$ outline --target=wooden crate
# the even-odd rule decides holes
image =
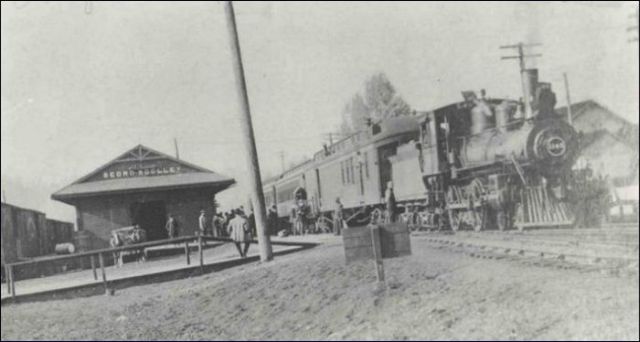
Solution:
[[[406,224],[402,223],[393,223],[379,226],[379,231],[382,254],[382,258],[389,258],[398,257],[411,254],[410,233]],[[348,263],[359,260],[374,260],[372,231],[372,227],[368,226],[362,227],[354,227],[343,230],[343,239],[346,261]]]

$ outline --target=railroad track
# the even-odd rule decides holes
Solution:
[[[638,274],[638,232],[634,234],[615,236],[606,232],[600,235],[591,232],[564,234],[557,232],[550,234],[511,234],[507,232],[497,232],[492,234],[471,232],[458,232],[454,234],[435,233],[414,235],[433,244],[438,248],[444,248],[478,258],[499,259],[512,259],[543,266],[553,266],[561,268],[579,268],[585,270],[597,270],[609,272],[613,274]],[[610,239],[602,239],[606,235]]]

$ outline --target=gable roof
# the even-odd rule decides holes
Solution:
[[[639,138],[640,140],[640,130],[638,124],[634,124],[609,109],[605,106],[593,100],[587,100],[571,104],[572,116],[574,123],[578,120],[585,114],[589,113],[591,109],[600,109],[599,113],[605,121],[614,122],[618,123],[621,128],[617,131],[609,131],[610,134],[619,141],[626,143],[632,148],[637,149]],[[564,118],[568,117],[567,110],[567,106],[555,109],[559,115]]]
[[[601,104],[594,100],[589,99],[589,100],[582,101],[571,104],[572,115],[572,119],[575,120],[584,114],[588,112],[589,109],[598,108],[602,109],[606,113],[607,119],[610,119],[626,125],[633,125],[632,123],[617,114],[605,106]],[[565,118],[568,116],[567,110],[568,106],[563,106],[565,107],[556,108],[556,112],[561,116]]]
[[[207,169],[173,157],[142,145],[138,145],[51,195],[52,199],[70,203],[81,197],[88,197],[108,194],[190,188],[200,188],[204,187],[211,188],[217,192],[225,189],[235,183],[234,179]],[[175,166],[171,167],[172,173],[165,172],[166,168],[153,169],[151,173],[139,171],[133,171],[129,177],[127,171],[122,172],[118,171],[118,177],[106,177],[110,174],[113,176],[114,172],[107,171],[112,168],[133,163],[141,164],[161,161]],[[179,172],[181,167],[188,172]]]
[[[150,148],[140,144],[133,148],[104,164],[88,174],[73,182],[72,184],[81,183],[98,174],[103,170],[114,163],[127,161],[136,158],[142,160],[148,160],[151,158],[161,158],[173,161],[204,172],[209,172],[213,173],[213,171],[207,169],[187,162]]]

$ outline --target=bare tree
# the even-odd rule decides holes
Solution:
[[[365,126],[367,122],[367,119],[371,118],[370,108],[366,105],[364,100],[362,96],[358,93],[352,97],[352,98],[345,106],[343,112],[343,122],[341,128],[342,133],[349,133],[357,131]]]
[[[345,133],[358,131],[366,128],[368,122],[377,122],[385,120],[386,118],[411,114],[411,107],[396,93],[395,89],[384,73],[379,73],[369,78],[365,83],[364,96],[359,93],[355,94],[351,100],[345,106],[343,112],[343,122],[340,128],[341,132]]]

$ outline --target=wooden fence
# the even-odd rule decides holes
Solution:
[[[105,254],[110,255],[117,252],[129,251],[164,245],[175,245],[184,244],[185,256],[187,265],[191,265],[191,259],[189,245],[191,243],[196,243],[198,247],[199,265],[202,271],[204,266],[203,249],[203,245],[204,241],[213,241],[232,242],[231,238],[224,238],[204,236],[186,236],[177,238],[159,240],[114,248],[108,248],[95,250],[67,255],[56,256],[6,264],[5,263],[6,284],[8,293],[15,298],[16,293],[14,271],[17,267],[29,267],[38,264],[63,260],[75,259],[90,258],[94,280],[98,280],[98,266],[100,269],[100,273],[105,290],[105,293],[109,293],[105,263]],[[300,245],[300,243],[279,242],[275,244],[286,245]],[[98,265],[96,265],[96,257],[98,260]],[[251,243],[258,243],[255,240]]]

